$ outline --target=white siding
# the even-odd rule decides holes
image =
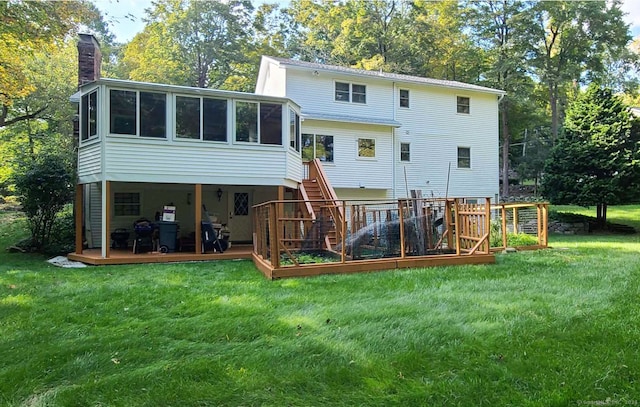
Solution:
[[[102,204],[100,184],[96,183],[86,184],[84,189],[85,197],[85,235],[90,249],[101,247],[102,237],[102,226],[101,222],[102,210]]]
[[[451,90],[422,87],[400,87],[410,90],[410,108],[397,108],[397,120],[404,124],[401,128],[396,129],[396,180],[403,180],[396,183],[396,196],[401,197],[407,196],[404,184],[405,168],[409,190],[414,189],[423,190],[423,196],[453,196],[494,197],[498,192],[498,107],[496,95],[470,92],[461,93]],[[471,169],[457,168],[457,147],[468,147],[471,151]],[[456,109],[456,96],[470,97],[470,114],[457,114]],[[407,163],[400,161],[400,143],[410,143],[411,162]],[[450,162],[451,166],[448,186],[446,181]]]
[[[78,154],[78,174],[79,182],[84,183],[101,180],[101,144],[99,140],[97,142],[93,142],[87,145],[81,145]]]
[[[309,112],[364,117],[375,117],[379,119],[393,119],[393,110],[391,109],[393,101],[393,86],[389,81],[371,81],[371,79],[325,72],[320,72],[317,76],[311,71],[300,71],[289,69],[287,75],[286,96],[302,106],[302,112]],[[335,101],[335,81],[366,85],[366,104]]]
[[[106,178],[112,181],[216,184],[231,185],[283,185],[295,187],[299,178],[298,174],[288,175],[286,162],[287,152],[283,146],[214,144],[200,142],[139,139],[131,137],[111,137],[106,140]],[[296,165],[289,167],[295,171]]]
[[[257,85],[256,92],[258,94],[275,96],[284,97],[286,93],[286,70],[280,67],[275,63],[263,60],[261,67],[261,74],[260,81]]]
[[[286,173],[287,179],[292,181],[296,183],[296,184],[302,181],[303,173],[303,166],[301,158],[301,153],[297,151],[292,149],[288,149],[287,153],[286,168]],[[297,186],[294,187],[297,188]]]
[[[392,131],[390,127],[384,126],[362,125],[343,123],[327,122],[311,120],[304,120],[302,128],[302,133],[329,135],[334,137],[334,163],[323,163],[324,170],[334,188],[371,189],[385,190],[393,188],[393,152]],[[366,158],[358,158],[357,138],[371,138],[376,140],[375,145],[376,157],[372,159]]]

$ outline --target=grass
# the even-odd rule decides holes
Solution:
[[[607,209],[607,221],[609,222],[633,226],[636,230],[640,231],[640,205],[621,205],[619,206],[609,206]],[[596,215],[596,207],[584,207],[568,205],[553,205],[551,209],[561,212],[575,213],[592,217],[595,219]]]
[[[552,236],[550,250],[498,255],[496,265],[402,270],[367,274],[266,281],[249,261],[98,267],[66,270],[50,266],[37,256],[0,252],[0,405],[5,406],[395,406],[524,406],[637,405],[640,401],[640,272],[638,236]],[[0,213],[0,245],[11,243],[11,236],[21,234],[20,222],[7,222],[7,214]]]

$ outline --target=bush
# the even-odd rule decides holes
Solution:
[[[50,255],[65,255],[75,250],[75,234],[74,221],[73,206],[69,204],[62,211],[57,214],[55,221],[52,227],[49,241],[42,249],[43,252]]]
[[[27,217],[33,246],[35,250],[41,251],[48,246],[57,215],[73,197],[73,171],[63,157],[54,155],[43,155],[35,159],[22,163],[14,177],[16,194]]]

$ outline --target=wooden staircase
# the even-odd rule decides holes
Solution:
[[[299,187],[301,198],[305,200],[306,204],[304,206],[309,216],[319,222],[324,222],[322,227],[325,232],[325,245],[327,250],[334,250],[339,241],[344,217],[342,206],[338,201],[335,192],[323,170],[321,160],[315,159],[307,164],[306,178],[300,183]]]

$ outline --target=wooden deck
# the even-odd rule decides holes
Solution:
[[[108,258],[102,258],[100,249],[85,249],[82,254],[72,253],[68,255],[69,260],[79,261],[87,264],[96,265],[138,264],[149,263],[158,263],[181,262],[204,261],[226,260],[233,259],[252,259],[252,245],[233,245],[231,248],[223,253],[216,253],[198,254],[186,252],[165,253],[154,252],[135,254],[130,250],[122,250],[112,249]]]

